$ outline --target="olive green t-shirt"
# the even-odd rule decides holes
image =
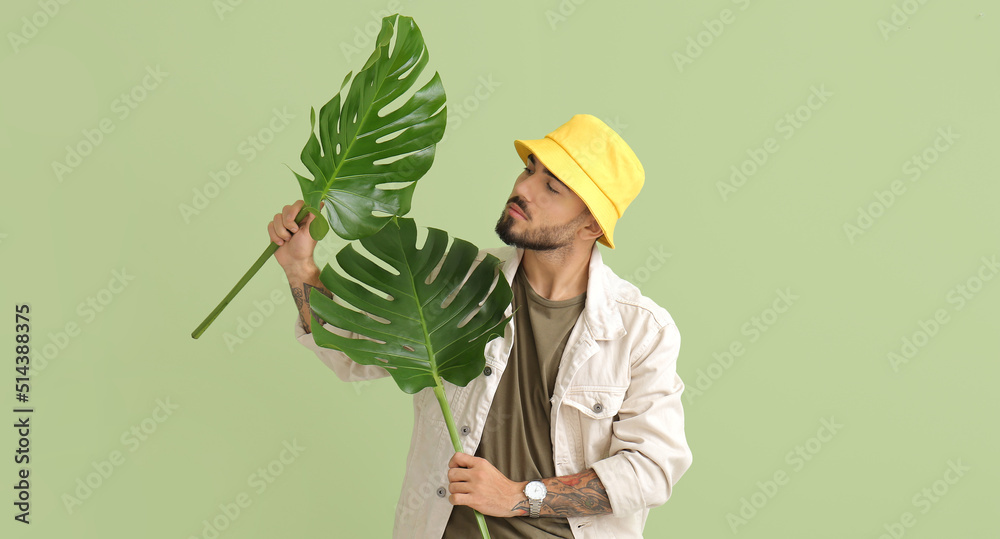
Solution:
[[[572,298],[554,302],[537,294],[531,287],[519,266],[512,281],[514,320],[516,331],[511,353],[495,394],[483,431],[482,438],[475,455],[487,460],[512,481],[527,481],[555,477],[550,434],[550,403],[561,357],[571,331],[584,307],[587,292]],[[519,517],[503,518],[486,515],[486,520],[492,539],[573,537],[567,519],[563,517]],[[473,510],[465,505],[455,505],[442,539],[467,539],[481,536]]]

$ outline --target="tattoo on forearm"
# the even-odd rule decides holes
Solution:
[[[332,298],[332,293],[321,286],[314,286],[308,283],[303,283],[303,287],[290,286],[293,297],[295,301],[296,307],[299,313],[299,320],[302,326],[306,331],[310,331],[310,324],[307,312],[311,312],[308,306],[308,298],[311,290],[315,288],[328,297]],[[314,315],[311,315],[319,321],[319,318]]]
[[[304,330],[309,330],[309,325],[302,312],[305,301],[303,290],[304,289],[290,285],[291,290],[299,316],[299,321]]]
[[[551,478],[544,480],[547,492],[539,513],[543,517],[577,517],[587,515],[609,514],[613,512],[605,488],[595,471],[591,468],[576,474]],[[514,506],[511,510],[522,516],[527,516],[529,512],[529,501],[525,499]]]

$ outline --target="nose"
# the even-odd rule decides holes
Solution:
[[[514,205],[530,220],[531,216],[529,206],[534,207],[531,201],[534,200],[532,192],[533,188],[530,184],[533,183],[529,178],[516,184],[508,202]]]
[[[514,189],[512,195],[512,199],[515,196],[520,197],[523,202],[533,201],[539,188],[544,188],[544,181],[539,181],[540,175],[536,173],[526,177],[521,181],[515,183]]]

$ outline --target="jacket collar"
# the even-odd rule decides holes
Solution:
[[[597,241],[595,242],[591,254],[588,271],[587,295],[582,316],[593,339],[606,340],[617,338],[627,334],[619,312],[610,277],[611,270],[603,262]],[[510,286],[523,257],[524,249],[508,246],[500,258],[504,260],[502,270]]]

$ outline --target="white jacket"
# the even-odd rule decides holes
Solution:
[[[593,468],[605,486],[614,514],[610,515],[574,517],[567,519],[577,539],[640,538],[650,508],[664,504],[672,494],[673,487],[693,462],[685,434],[681,396],[685,386],[676,371],[681,336],[669,313],[604,265],[596,242],[591,255],[585,307],[570,335],[559,367],[551,403],[551,444],[556,474],[562,476]],[[454,452],[440,407],[430,387],[414,395],[414,424],[403,484],[396,511],[393,538],[440,539],[453,507],[448,498],[447,464]],[[457,428],[469,427],[468,434],[460,435],[464,453],[475,455],[492,400],[512,348],[515,328],[512,320],[505,328],[505,336],[486,343],[485,358],[492,375],[481,374],[464,388],[444,381],[445,391]],[[295,321],[295,338],[318,355],[343,381],[350,382],[390,376],[379,366],[357,364],[340,351],[320,347]],[[503,261],[502,271],[510,284],[523,255],[521,248],[507,246],[480,250],[477,261],[489,253]],[[325,328],[341,335],[357,338],[358,334],[325,324]]]

